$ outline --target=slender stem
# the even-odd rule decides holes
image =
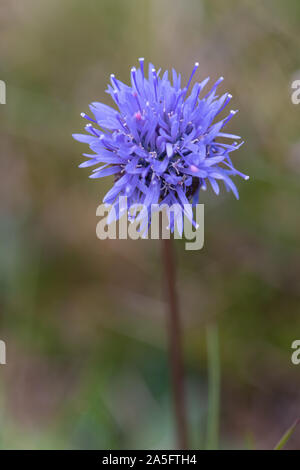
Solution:
[[[162,254],[164,265],[168,305],[167,328],[169,347],[169,356],[171,372],[171,380],[174,404],[174,409],[176,425],[177,441],[177,445],[179,449],[187,449],[188,445],[187,430],[187,421],[185,403],[184,378],[182,346],[182,333],[179,314],[176,286],[175,266],[172,242],[172,239],[162,239]]]
[[[208,364],[208,387],[209,391],[208,396],[208,408],[207,431],[207,450],[217,450],[219,441],[219,421],[220,399],[220,369],[219,346],[219,342],[218,327],[215,325],[210,325],[207,329],[207,342]]]

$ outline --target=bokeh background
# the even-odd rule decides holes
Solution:
[[[191,444],[195,449],[205,447],[208,388],[206,331],[209,324],[219,325],[222,381],[221,385],[220,448],[272,448],[284,432],[300,414],[300,366],[291,365],[291,342],[300,338],[300,246],[299,241],[300,107],[291,103],[291,82],[300,75],[299,46],[300,1],[296,0],[125,0],[0,0],[0,77],[7,84],[7,104],[0,106],[1,161],[0,184],[1,225],[0,266],[0,338],[7,343],[7,364],[0,366],[0,447],[6,449],[82,449],[173,448],[174,438],[165,331],[165,305],[159,241],[101,241],[96,238],[96,209],[112,180],[88,180],[88,170],[78,170],[85,147],[70,137],[84,126],[79,112],[88,110],[88,103],[96,100],[111,104],[105,89],[111,72],[127,82],[130,69],[141,55],[163,69],[177,68],[187,79],[196,59],[200,64],[198,78],[225,76],[223,90],[233,93],[233,106],[241,111],[230,123],[230,130],[244,137],[246,144],[233,156],[236,166],[251,177],[247,183],[239,179],[240,202],[229,193],[216,197],[210,192],[201,196],[205,206],[205,248],[200,251],[184,251],[184,241],[176,241],[180,303],[185,333],[185,348]],[[300,448],[300,430],[289,441],[289,448]]]

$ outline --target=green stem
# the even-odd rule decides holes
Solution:
[[[219,340],[218,329],[216,325],[212,325],[207,328],[207,343],[208,365],[208,407],[207,430],[207,449],[218,449],[219,441],[219,423],[220,401],[220,369],[219,346]]]
[[[162,256],[164,265],[165,277],[165,284],[168,304],[167,315],[167,330],[169,346],[169,355],[170,367],[171,383],[174,405],[174,409],[178,449],[184,450],[188,448],[187,425],[187,419],[185,403],[184,375],[183,364],[182,339],[182,332],[178,304],[176,285],[175,265],[173,249],[173,239],[162,239]]]

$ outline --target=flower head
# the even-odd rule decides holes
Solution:
[[[233,97],[229,94],[217,95],[217,87],[223,80],[222,76],[202,98],[202,92],[209,80],[208,78],[190,88],[192,79],[200,64],[196,63],[186,86],[181,87],[181,77],[173,68],[171,81],[167,70],[163,75],[150,64],[147,78],[144,69],[144,59],[139,59],[140,67],[131,69],[131,85],[129,86],[118,80],[112,75],[107,91],[111,96],[118,110],[98,102],[94,102],[89,106],[94,118],[82,113],[82,117],[89,121],[85,128],[88,134],[74,134],[73,137],[80,142],[88,143],[94,154],[82,154],[89,159],[79,167],[97,166],[89,178],[100,178],[113,174],[115,178],[114,185],[105,196],[103,202],[113,205],[119,218],[120,214],[118,203],[119,195],[127,197],[128,208],[139,203],[148,208],[153,204],[172,206],[177,203],[183,210],[176,213],[177,220],[170,220],[172,232],[176,222],[184,216],[184,205],[191,203],[194,205],[198,202],[200,189],[206,189],[208,182],[215,193],[219,195],[219,183],[223,182],[227,191],[231,190],[238,199],[238,191],[231,178],[236,175],[248,180],[248,177],[234,168],[229,154],[240,147],[243,142],[235,142],[241,137],[223,132],[224,127],[237,111],[231,110],[227,116],[217,122],[213,122]]]

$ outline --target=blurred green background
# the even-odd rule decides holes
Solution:
[[[2,0],[0,6],[0,78],[7,84],[7,104],[0,106],[1,159],[0,186],[1,223],[0,268],[0,337],[7,344],[7,365],[0,366],[0,448],[77,449],[173,448],[174,438],[166,346],[164,293],[159,241],[101,241],[96,238],[96,209],[112,180],[88,180],[89,171],[77,169],[86,147],[70,137],[84,127],[79,112],[88,110],[88,104],[96,100],[111,104],[105,89],[111,72],[128,83],[130,69],[141,55],[163,69],[177,68],[187,79],[196,59],[200,64],[198,79],[226,77],[221,90],[233,93],[233,107],[240,110],[229,129],[245,138],[246,144],[232,156],[236,166],[251,177],[247,183],[239,179],[240,202],[229,193],[215,197],[210,191],[202,197],[205,204],[205,248],[200,251],[184,251],[184,241],[176,241],[180,302],[185,332],[185,355],[192,448],[204,447],[208,389],[207,378],[206,326],[215,323],[219,325],[222,375],[220,428],[222,448],[271,448],[300,413],[300,366],[291,365],[291,341],[300,338],[300,254],[299,245],[300,106],[291,104],[291,83],[299,74],[299,36],[300,4],[298,0],[113,0]],[[289,448],[300,448],[300,429],[289,442]]]

